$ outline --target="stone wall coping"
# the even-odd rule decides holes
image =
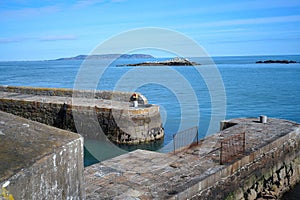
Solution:
[[[78,97],[84,97],[100,99],[119,101],[125,102],[129,102],[131,96],[134,92],[111,91],[101,90],[77,90],[66,88],[41,88],[37,87],[19,86],[1,86],[0,84],[0,91],[2,92],[6,92],[24,94],[38,95],[45,96],[49,96]],[[139,104],[148,104],[148,101],[146,97],[140,93],[136,92],[135,93],[139,94]]]
[[[42,104],[61,104],[59,105],[67,104],[69,108],[79,109],[96,108],[100,108],[119,110],[126,110],[132,114],[141,114],[149,112],[159,112],[159,106],[151,104],[143,105],[138,106],[140,107],[133,107],[130,102],[125,102],[110,100],[100,99],[80,98],[76,98],[60,96],[51,96],[35,95],[18,93],[6,92],[0,92],[0,97],[1,101],[8,100],[22,101],[31,102],[38,102]]]
[[[66,144],[70,143],[76,140],[82,140],[83,143],[83,138],[78,134],[64,130],[49,126],[36,122],[32,121],[10,114],[0,111],[0,183],[4,181],[21,170],[30,166],[37,161],[45,156],[50,154],[54,152],[59,148],[63,148]]]

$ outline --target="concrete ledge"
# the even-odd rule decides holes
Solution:
[[[52,127],[9,114],[0,111],[0,183],[1,187],[5,183],[10,183],[4,188],[16,199],[83,199],[84,195],[83,190],[83,139],[80,135],[70,132]]]
[[[233,125],[216,134],[210,136],[200,141],[198,146],[194,145],[181,151],[176,154],[163,154],[140,150],[129,153],[85,168],[86,192],[87,196],[91,199],[107,198],[108,199],[152,199],[246,199],[269,198],[273,195],[273,198],[278,198],[293,185],[300,181],[300,169],[299,165],[300,155],[300,125],[296,123],[284,120],[276,119],[268,119],[268,123],[258,123],[256,119],[236,119],[232,121],[228,120],[228,123]],[[220,142],[222,138],[228,138],[235,134],[242,132],[246,132],[246,152],[243,156],[237,157],[224,165],[220,165]]]
[[[108,91],[104,91],[86,90],[77,90],[62,88],[38,88],[34,87],[14,86],[0,86],[0,91],[5,92],[24,94],[36,95],[47,96],[54,96],[71,97],[92,98],[110,100],[128,102],[133,92]],[[147,98],[143,95],[139,93],[138,93],[140,98],[139,100],[139,104],[148,104],[148,102]]]

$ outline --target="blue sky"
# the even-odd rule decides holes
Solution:
[[[146,1],[138,0],[45,0],[0,0],[0,60],[39,60],[75,56],[79,54],[87,54],[102,42],[119,33],[133,29],[147,27],[157,27],[175,30],[193,39],[203,46],[211,56],[244,55],[257,55],[300,54],[300,0],[229,0],[225,1],[217,0],[206,1],[202,0],[151,0]],[[153,56],[164,56],[158,53]]]

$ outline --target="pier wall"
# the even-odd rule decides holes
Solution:
[[[24,94],[32,95],[47,96],[54,96],[69,97],[78,96],[99,99],[112,100],[124,102],[128,102],[132,94],[131,92],[108,91],[103,91],[75,90],[63,88],[37,88],[33,87],[15,86],[1,86],[0,84],[0,91],[5,92]],[[139,93],[138,93],[140,98],[139,99],[139,104],[143,105],[144,104],[148,104],[148,102],[147,98],[143,95]]]
[[[0,199],[32,199],[84,199],[83,166],[83,139],[80,135],[70,132],[52,127],[36,122],[31,121],[17,116],[6,113],[0,111]]]
[[[193,191],[198,190],[198,194],[191,199],[248,199],[278,199],[286,192],[290,190],[294,185],[300,181],[300,128],[297,129],[258,149],[246,156],[230,164],[220,171],[212,175],[200,182],[196,185],[188,189],[178,196],[183,197]]]
[[[256,119],[246,119],[230,120],[227,125],[223,126],[228,128],[200,140],[198,145],[193,145],[178,153],[162,154],[156,152],[152,152],[139,150],[104,161],[85,168],[86,192],[87,197],[94,199],[102,197],[106,198],[127,199],[133,198],[148,199],[173,199],[171,200],[200,199],[250,200],[259,199],[280,199],[281,195],[292,188],[296,183],[300,181],[300,125],[296,123],[284,120],[274,119],[268,119],[268,123],[261,123]],[[238,155],[228,162],[220,163],[220,142],[225,138],[227,139],[241,132],[246,132],[246,142],[245,153]],[[230,146],[230,149],[234,151],[235,147],[235,140]]]
[[[132,144],[157,140],[163,138],[164,134],[159,110],[159,106],[147,104],[147,99],[142,95],[140,95],[140,106],[137,108],[130,107],[129,99],[132,93],[113,92],[99,91],[94,93],[97,97],[91,102],[89,96],[92,94],[87,91],[76,91],[76,99],[82,100],[81,104],[72,103],[72,90],[64,89],[49,89],[21,87],[0,87],[0,91],[3,94],[0,99],[0,110],[20,116],[31,120],[36,121],[52,126],[76,132],[89,139],[103,139],[103,133],[112,141],[118,143],[125,143]],[[113,107],[114,104],[124,104],[124,105]],[[114,103],[109,102],[113,98]],[[77,123],[73,123],[75,118]],[[97,102],[100,102],[98,106]]]

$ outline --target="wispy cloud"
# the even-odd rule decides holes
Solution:
[[[242,32],[247,31],[247,29],[241,28],[236,28],[232,29],[225,29],[211,30],[207,32],[212,33],[234,33],[238,32],[238,33]]]
[[[209,22],[193,24],[188,24],[180,26],[179,28],[192,28],[211,27],[224,27],[242,25],[249,25],[268,24],[280,23],[295,22],[300,22],[300,15],[294,15],[290,16],[286,16],[270,17],[257,18],[239,19],[228,20]]]
[[[126,0],[111,0],[112,3],[116,3],[128,1]]]
[[[281,37],[264,37],[260,38],[246,39],[247,38],[241,39],[223,39],[225,40],[221,39],[216,41],[211,41],[208,43],[213,44],[220,44],[228,43],[232,44],[237,43],[244,43],[261,42],[265,42],[263,43],[270,42],[274,42],[285,41],[283,42],[292,41],[299,41],[300,37],[298,37],[300,36],[291,38]]]
[[[244,25],[263,24],[267,24],[278,23],[293,22],[300,21],[300,15],[293,15],[291,16],[285,16],[271,17],[257,18],[243,19],[235,20],[221,21],[213,23],[208,23],[203,25],[214,26],[225,26],[240,25]]]
[[[72,35],[53,35],[49,36],[42,37],[38,40],[43,41],[53,41],[68,40],[74,40],[78,39],[76,36]]]
[[[76,40],[79,38],[74,35],[48,35],[50,36],[40,37],[41,38],[33,37],[6,37],[0,38],[0,44],[13,43],[17,43],[24,42],[29,40],[34,41],[44,41],[42,42],[51,41],[72,40]]]
[[[95,5],[101,3],[118,3],[126,1],[127,0],[80,0],[76,2],[73,6],[75,8],[83,8]]]
[[[76,2],[73,7],[78,8],[82,8],[86,7],[100,3],[104,2],[104,0],[80,0]]]
[[[237,11],[250,10],[262,10],[276,8],[284,8],[295,7],[300,6],[300,1],[298,0],[288,0],[284,1],[280,0],[272,0],[272,2],[271,4],[269,0],[254,0],[250,1],[242,1],[226,4],[224,3],[219,9],[223,10],[227,12]],[[213,10],[213,8],[210,9]]]
[[[0,12],[0,18],[5,19],[23,18],[26,17],[34,17],[39,16],[45,14],[51,14],[57,12],[62,9],[58,6],[44,6],[46,7],[31,8],[27,8],[11,10],[8,10]]]
[[[20,37],[15,37],[13,38],[0,38],[0,44],[13,43],[17,43],[22,42],[28,40],[28,38]]]
[[[231,13],[247,11],[258,12],[262,13],[270,9],[276,9],[295,8],[300,7],[300,0],[289,0],[285,1],[281,0],[272,0],[271,4],[269,0],[248,0],[246,1],[240,1],[228,2],[224,1],[216,3],[212,3],[204,6],[199,2],[199,6],[192,6],[188,8],[183,7],[182,9],[173,9],[175,10],[170,9],[163,12],[155,13],[155,15],[152,13],[156,11],[154,10],[148,13],[153,18],[158,18],[176,16],[174,17],[181,15],[185,16],[211,14],[217,15],[223,13]],[[142,14],[145,15],[145,13]]]

